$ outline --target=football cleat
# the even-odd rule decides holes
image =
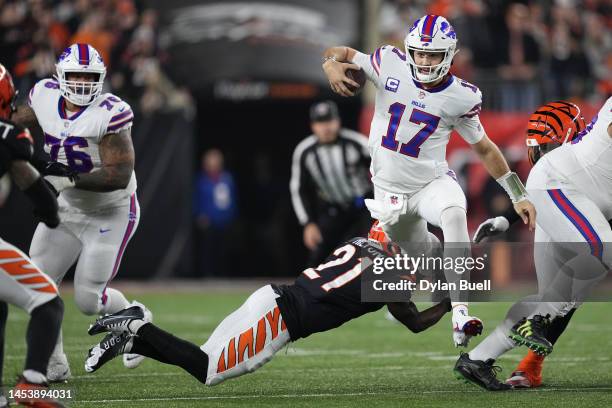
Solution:
[[[16,385],[13,391],[13,396],[15,401],[18,405],[36,408],[62,408],[65,406],[56,400],[44,396],[39,398],[37,395],[44,394],[49,389],[47,384],[37,384],[28,382],[23,376],[20,376]]]
[[[526,372],[520,371],[514,371],[510,376],[505,382],[506,384],[510,385],[514,388],[536,388],[540,386],[542,382],[541,376],[533,376]]]
[[[545,316],[538,315],[534,315],[531,319],[523,318],[512,327],[509,337],[518,345],[525,345],[534,352],[539,355],[545,356],[549,354],[553,351],[553,345],[546,338],[546,329],[550,323],[549,315]]]
[[[490,359],[486,361],[474,360],[470,360],[468,353],[461,353],[461,354],[455,365],[454,371],[457,378],[463,380],[467,383],[472,383],[490,391],[503,391],[512,389],[512,386],[508,384],[500,382],[497,378],[497,372],[501,371],[501,367],[493,365],[496,360]]]
[[[85,364],[85,368],[86,372],[91,373],[99,369],[100,367],[119,355],[124,353],[130,350],[133,342],[133,335],[127,332],[123,332],[118,334],[112,333],[107,334],[101,342],[90,349],[89,349]]]
[[[123,355],[123,363],[126,368],[133,369],[139,366],[143,361],[146,357],[136,354],[131,353],[127,353]],[[136,301],[132,301],[132,305],[141,307],[144,313],[144,319],[143,319],[145,323],[149,323],[153,321],[152,312],[142,304]]]
[[[135,320],[144,320],[145,316],[143,308],[137,305],[135,305],[113,314],[108,314],[97,319],[90,327],[88,331],[89,336],[105,332],[121,333],[126,332],[130,333],[129,323]]]
[[[65,382],[71,377],[71,373],[69,364],[65,353],[61,352],[63,353],[57,354],[52,354],[49,360],[47,371],[47,379],[50,383],[54,383]]]

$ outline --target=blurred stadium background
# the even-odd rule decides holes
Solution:
[[[118,279],[143,279],[292,276],[300,272],[306,256],[301,229],[291,206],[289,187],[291,156],[296,144],[310,133],[308,110],[313,101],[331,98],[338,102],[344,126],[368,133],[372,109],[372,91],[367,89],[358,98],[340,99],[331,94],[320,66],[321,53],[326,46],[344,44],[368,52],[387,42],[402,48],[403,37],[414,20],[425,13],[444,14],[456,28],[461,47],[451,71],[480,87],[484,94],[482,120],[488,133],[524,179],[528,171],[523,135],[528,113],[543,102],[567,98],[581,105],[587,122],[612,90],[612,4],[606,0],[544,0],[522,1],[480,0],[268,0],[264,1],[200,0],[47,0],[0,0],[0,56],[13,74],[23,102],[35,81],[53,74],[56,57],[72,42],[88,42],[100,51],[109,69],[106,87],[129,102],[137,113],[133,133],[137,161],[138,193],[142,211],[140,226],[126,253]],[[453,138],[448,150],[449,164],[458,174],[468,197],[470,231],[487,216],[501,214],[510,203],[458,136]],[[216,148],[224,158],[224,176],[233,180],[221,196],[228,211],[208,217],[202,216],[194,188],[201,178],[202,154]],[[10,193],[0,214],[3,238],[27,251],[34,227],[29,205],[21,194]],[[516,228],[509,239],[519,240],[526,231]]]

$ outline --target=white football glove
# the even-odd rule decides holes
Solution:
[[[471,337],[478,335],[482,333],[483,325],[482,321],[476,317],[469,316],[467,312],[467,307],[463,306],[458,306],[453,309],[452,326],[453,324],[453,339],[455,347],[467,347],[468,344]]]
[[[401,208],[393,208],[388,204],[384,201],[375,200],[371,199],[364,199],[366,206],[370,212],[372,218],[378,220],[380,225],[392,225],[398,222],[399,218],[401,214]]]
[[[56,195],[57,195],[67,188],[71,188],[75,186],[75,182],[70,178],[68,177],[49,175],[45,176],[44,175],[44,179],[50,187],[51,186],[55,191]]]
[[[479,225],[473,237],[473,242],[477,243],[481,242],[484,238],[491,236],[497,235],[508,230],[510,225],[508,220],[502,216],[497,217],[488,219]]]

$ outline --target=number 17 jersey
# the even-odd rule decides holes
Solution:
[[[134,116],[130,106],[119,98],[109,93],[101,94],[89,106],[83,107],[77,112],[66,112],[66,103],[59,90],[59,84],[53,79],[43,79],[35,84],[29,94],[29,104],[33,110],[44,133],[45,149],[53,161],[63,163],[79,173],[88,173],[100,169],[102,165],[99,150],[99,145],[105,135],[131,128]],[[124,205],[136,190],[136,178],[133,171],[127,188],[108,192],[96,192],[73,188],[65,189],[60,196],[72,207],[82,211],[92,211]]]
[[[479,119],[482,95],[477,87],[449,73],[440,84],[431,89],[424,89],[421,84],[413,80],[405,54],[397,48],[390,46],[383,46],[370,55],[358,52],[352,62],[360,66],[368,78],[377,88],[374,113],[369,134],[369,148],[371,156],[371,172],[374,185],[388,191],[407,194],[413,194],[435,179],[449,172],[448,164],[446,160],[446,147],[453,129],[457,130],[464,140],[471,144],[477,143],[483,138],[485,133]]]

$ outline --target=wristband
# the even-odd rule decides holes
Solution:
[[[509,196],[513,203],[517,203],[526,199],[527,197],[527,192],[522,182],[518,176],[515,172],[509,172],[496,180],[504,189]]]

